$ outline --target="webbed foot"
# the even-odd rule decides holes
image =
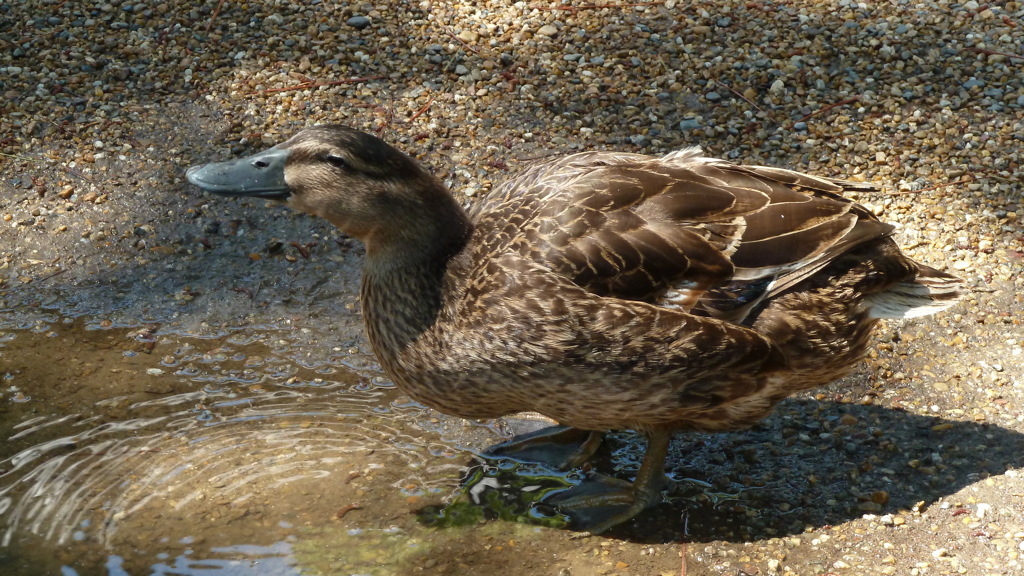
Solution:
[[[592,475],[579,485],[545,498],[544,503],[571,517],[573,528],[598,534],[633,518],[647,508],[662,502],[661,491],[670,483],[663,470],[671,434],[666,432],[656,432],[648,435],[648,445],[645,458],[636,478],[632,483],[603,475]]]
[[[508,441],[488,448],[483,454],[488,457],[506,457],[518,460],[543,464],[564,471],[579,467],[592,457],[599,447],[603,437],[603,432],[588,431],[565,426],[550,426],[530,433],[519,435]]]

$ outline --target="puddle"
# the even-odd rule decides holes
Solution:
[[[428,548],[409,533],[421,530],[413,512],[427,503],[439,501],[455,489],[469,456],[464,445],[501,439],[496,430],[450,421],[405,399],[379,372],[371,357],[355,349],[312,349],[295,339],[290,330],[272,327],[221,329],[202,337],[151,324],[121,327],[93,317],[65,318],[36,311],[32,320],[0,323],[0,435],[5,439],[0,457],[0,565],[8,576],[45,573],[172,574],[298,574],[296,555],[310,555],[309,539],[330,531],[337,562],[375,574],[361,558],[402,557],[393,548]]]
[[[354,317],[314,331],[302,323],[317,315],[295,312],[287,319],[239,325],[129,320],[156,317],[153,313],[98,311],[80,313],[38,307],[0,310],[0,571],[4,575],[325,575],[460,574],[469,573],[552,574],[564,568],[575,574],[657,574],[679,570],[681,533],[692,544],[690,558],[697,566],[712,562],[709,550],[746,551],[751,547],[802,546],[788,555],[801,567],[816,567],[820,553],[808,531],[865,520],[865,513],[893,513],[917,522],[914,510],[989,479],[1020,468],[1021,433],[983,422],[965,422],[855,401],[876,389],[864,374],[833,387],[833,397],[787,399],[772,417],[750,429],[727,434],[680,434],[673,442],[666,470],[677,482],[661,504],[601,538],[577,539],[559,516],[532,503],[581,480],[580,470],[561,473],[503,460],[481,461],[475,453],[505,438],[508,420],[486,425],[449,418],[411,402],[384,377],[372,356],[361,348]],[[639,467],[643,440],[627,431],[610,433],[593,463],[593,471],[629,480]],[[914,398],[909,384],[885,388],[887,394]],[[904,338],[918,342],[927,326],[903,330]],[[929,393],[929,405],[959,406],[954,401]],[[895,368],[910,370],[909,353]]]

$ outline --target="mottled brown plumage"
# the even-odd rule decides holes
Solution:
[[[633,515],[655,500],[668,436],[676,430],[728,430],[752,426],[789,394],[827,383],[848,372],[864,353],[876,318],[915,316],[941,310],[959,298],[960,280],[905,258],[890,237],[893,228],[841,195],[845,191],[874,189],[869,185],[821,178],[777,168],[737,166],[690,149],[659,157],[610,152],[585,152],[536,164],[487,195],[467,215],[443,186],[408,157],[371,136],[342,126],[309,128],[278,147],[245,160],[191,169],[188,179],[214,192],[286,198],[294,208],[324,217],[368,246],[361,301],[370,340],[384,369],[411,397],[442,412],[468,418],[491,418],[521,411],[537,411],[563,424],[586,430],[631,429],[647,433],[654,447],[632,490],[565,501],[566,509],[619,505],[627,510],[593,525],[598,531]],[[280,183],[231,186],[232,178],[255,178],[263,170],[284,170]]]

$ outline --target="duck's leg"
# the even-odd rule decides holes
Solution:
[[[632,518],[647,508],[655,505],[661,501],[661,492],[670,481],[664,473],[664,464],[672,434],[667,431],[655,431],[647,434],[648,442],[645,457],[633,483],[613,478],[599,476],[588,480],[581,485],[548,498],[545,502],[572,516],[575,527],[597,534]]]
[[[488,456],[508,457],[529,462],[538,462],[564,471],[579,467],[592,457],[599,447],[603,437],[603,432],[590,431],[564,426],[550,426],[530,433],[518,435],[508,441],[488,448],[483,455]]]

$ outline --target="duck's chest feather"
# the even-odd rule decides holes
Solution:
[[[462,277],[450,269],[439,293],[433,321],[415,335],[401,330],[414,307],[394,284],[386,285],[367,275],[363,293],[367,327],[374,349],[386,371],[408,395],[438,410],[464,417],[489,418],[525,410],[535,410],[564,423],[584,428],[696,427],[710,415],[743,399],[748,402],[764,394],[757,410],[768,410],[773,382],[786,364],[770,341],[750,330],[709,318],[702,318],[642,303],[595,296],[513,253],[493,260],[477,273]]]

